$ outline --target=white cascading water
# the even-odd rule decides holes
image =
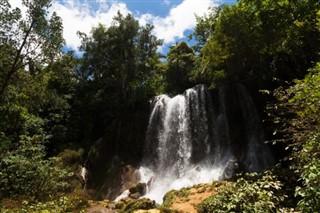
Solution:
[[[178,95],[172,98],[165,95],[155,97],[151,103],[152,107],[146,138],[145,156],[140,171],[141,178],[140,182],[147,184],[147,194],[144,196],[156,201],[158,203],[162,203],[162,199],[165,193],[171,190],[194,185],[200,183],[208,183],[214,180],[219,180],[234,174],[232,163],[236,162],[243,164],[247,171],[255,171],[270,165],[274,161],[268,147],[263,142],[263,133],[260,124],[258,114],[250,97],[243,86],[237,86],[237,95],[230,99],[234,99],[241,109],[239,111],[243,119],[244,140],[241,155],[234,153],[232,146],[233,141],[230,136],[232,133],[230,122],[233,118],[227,105],[229,96],[222,88],[219,94],[219,104],[213,104],[207,88],[203,85],[197,85],[196,87],[186,90],[183,95]]]

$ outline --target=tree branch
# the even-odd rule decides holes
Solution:
[[[14,62],[13,63],[10,69],[10,70],[7,74],[3,83],[0,90],[0,99],[1,99],[3,95],[6,88],[7,88],[12,77],[17,71],[20,66],[18,66],[20,56],[23,49],[27,42],[27,40],[34,26],[35,22],[35,20],[33,20],[30,25],[29,29],[27,30],[22,43],[19,48],[15,56]]]

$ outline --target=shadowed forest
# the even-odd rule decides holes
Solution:
[[[106,198],[101,191],[107,181],[112,182],[115,173],[124,165],[138,165],[144,154],[145,139],[150,111],[149,101],[153,97],[165,93],[173,96],[199,84],[207,85],[213,96],[219,88],[229,88],[238,84],[244,85],[252,97],[259,113],[266,136],[266,141],[277,161],[275,165],[257,173],[240,172],[219,187],[218,193],[206,199],[197,206],[197,212],[318,212],[320,208],[320,2],[316,0],[238,0],[236,4],[228,4],[208,9],[206,15],[197,18],[197,24],[189,38],[194,45],[183,42],[171,46],[166,56],[158,52],[163,40],[154,36],[153,31],[157,26],[142,25],[131,15],[123,15],[119,12],[114,18],[111,26],[98,25],[88,34],[77,32],[82,41],[80,48],[81,56],[62,50],[65,44],[62,34],[63,30],[61,18],[55,13],[48,17],[51,0],[27,0],[22,2],[28,8],[26,17],[22,16],[20,9],[11,7],[7,0],[0,0],[0,212],[86,212],[91,200],[102,200]],[[143,207],[138,205],[131,209],[118,205],[117,212],[130,212]],[[171,212],[167,202],[157,207],[163,212]],[[87,177],[80,173],[84,166],[88,171]]]

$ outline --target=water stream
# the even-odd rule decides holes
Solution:
[[[264,142],[264,136],[259,116],[251,97],[242,84],[232,88],[221,88],[213,101],[207,87],[203,85],[198,85],[172,98],[166,95],[157,96],[151,102],[151,111],[146,138],[145,156],[140,168],[141,182],[147,183],[148,188],[145,196],[154,200],[158,203],[162,203],[163,195],[170,190],[194,185],[200,183],[205,183],[233,176],[238,170],[247,171],[257,171],[271,165],[274,161],[268,146]]]

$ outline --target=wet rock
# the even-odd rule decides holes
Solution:
[[[138,167],[131,165],[126,165],[118,168],[110,177],[106,179],[104,185],[99,189],[98,194],[98,198],[113,200],[125,191],[136,186],[139,181],[140,177],[140,173],[139,172]]]
[[[153,175],[147,183],[147,187],[149,187],[150,188],[154,182],[155,181],[155,177]]]
[[[116,208],[118,212],[123,213],[130,213],[135,211],[136,210],[147,210],[152,209],[156,207],[155,201],[147,198],[137,199],[126,198],[121,200],[116,204]]]
[[[135,192],[137,193],[129,194],[129,197],[133,199],[138,199],[142,196],[139,192]]]
[[[146,194],[147,186],[147,184],[143,183],[140,183],[136,184],[133,188],[132,186],[129,190],[130,194],[128,195],[132,198],[135,198],[136,199]]]
[[[232,159],[228,161],[226,167],[224,171],[223,178],[224,179],[230,179],[235,176],[236,172],[238,171],[239,165],[238,161],[236,159]]]

